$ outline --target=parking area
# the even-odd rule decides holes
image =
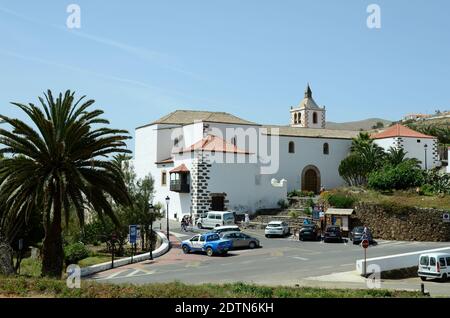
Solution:
[[[195,284],[206,283],[221,283],[241,281],[260,284],[277,285],[305,285],[343,287],[349,285],[364,288],[364,284],[355,276],[349,281],[334,278],[342,274],[355,272],[355,261],[364,257],[363,249],[358,245],[354,245],[345,241],[341,243],[327,243],[316,241],[301,241],[292,237],[266,238],[262,230],[242,230],[246,233],[259,239],[263,247],[254,249],[243,249],[229,252],[227,256],[217,256],[209,257],[201,253],[194,253],[184,254],[180,247],[180,242],[193,236],[195,232],[183,232],[176,228],[170,238],[174,243],[173,247],[169,253],[152,262],[143,262],[101,273],[90,278],[102,281],[139,284],[176,281]],[[368,257],[374,257],[405,253],[448,246],[448,243],[394,241],[378,241],[376,245],[370,246],[367,252]],[[382,281],[387,286],[398,284],[415,289],[420,288],[420,278],[398,281]],[[444,286],[450,290],[450,283],[431,282],[425,282],[426,286],[437,286],[439,291]],[[332,277],[329,282],[326,277]]]

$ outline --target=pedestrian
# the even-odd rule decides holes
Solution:
[[[184,216],[181,221],[181,230],[186,232],[187,231],[186,228],[186,220]]]

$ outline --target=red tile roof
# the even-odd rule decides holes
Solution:
[[[432,136],[420,133],[416,131],[404,126],[400,124],[396,124],[381,132],[372,135],[370,136],[374,139],[379,139],[397,137],[423,138],[432,139],[437,138]]]
[[[173,160],[173,158],[169,158],[159,161],[155,162],[155,164],[164,164],[171,163],[175,162]]]
[[[168,172],[171,173],[176,173],[185,172],[189,172],[189,169],[184,165],[186,164],[181,164],[181,165],[175,168]]]
[[[219,137],[212,135],[208,135],[208,136],[188,147],[183,149],[179,153],[190,152],[199,150],[208,151],[212,151],[229,153],[248,154],[250,153],[246,151],[239,149],[235,145],[230,143]]]

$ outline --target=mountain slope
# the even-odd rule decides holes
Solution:
[[[385,128],[391,124],[391,121],[379,118],[370,118],[364,120],[348,122],[339,123],[333,122],[326,122],[326,128],[330,129],[345,130],[371,130],[373,126],[374,126],[379,122],[383,123]]]

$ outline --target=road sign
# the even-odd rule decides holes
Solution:
[[[362,246],[365,250],[366,249],[369,247],[369,241],[366,239],[365,238],[362,242]]]
[[[444,213],[443,216],[443,222],[450,222],[450,214],[448,213]]]
[[[321,218],[325,217],[325,213],[322,211],[319,212],[319,217]]]
[[[129,228],[129,243],[131,244],[135,244],[137,239],[137,225],[130,225]]]

